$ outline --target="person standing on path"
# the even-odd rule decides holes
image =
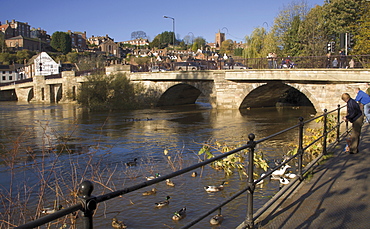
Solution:
[[[352,99],[348,93],[343,93],[341,97],[343,101],[347,103],[347,115],[342,118],[347,122],[348,121],[352,123],[352,132],[351,139],[350,152],[351,154],[358,153],[358,148],[360,141],[361,130],[363,121],[363,115],[360,107],[358,103],[353,99]]]
[[[370,119],[370,96],[359,88],[356,89],[357,94],[355,100],[355,101],[359,102],[359,104],[361,109],[364,113],[366,117],[366,123],[369,123]]]

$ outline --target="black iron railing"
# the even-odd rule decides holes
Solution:
[[[231,59],[224,59],[220,58],[216,60],[196,60],[196,59],[185,62],[179,63],[175,61],[170,62],[158,61],[152,63],[139,65],[135,66],[131,65],[131,72],[142,72],[155,71],[159,72],[168,71],[186,71],[209,70],[260,69],[293,69],[297,68],[302,69],[353,69],[370,68],[370,55],[331,55],[329,56],[279,56],[272,58],[251,58],[235,57]]]
[[[254,228],[256,220],[277,200],[290,188],[303,180],[306,173],[328,152],[327,145],[327,135],[335,130],[336,141],[329,146],[332,147],[341,140],[344,136],[348,134],[349,130],[347,124],[344,131],[339,130],[343,122],[341,119],[341,111],[345,106],[338,105],[338,108],[329,112],[325,109],[323,114],[306,121],[299,117],[299,123],[291,127],[259,140],[255,140],[255,134],[249,134],[249,140],[247,144],[223,154],[166,175],[161,176],[155,179],[140,183],[136,185],[95,197],[91,195],[94,188],[93,183],[89,181],[84,181],[80,184],[78,193],[79,197],[79,203],[70,207],[58,211],[54,213],[17,227],[15,228],[32,228],[37,227],[77,211],[82,211],[82,223],[84,229],[93,228],[93,214],[98,204],[111,199],[143,188],[183,174],[216,161],[246,149],[249,150],[248,156],[249,162],[254,162],[254,150],[257,145],[280,135],[291,131],[298,130],[298,149],[297,153],[286,160],[278,166],[271,170],[265,173],[265,175],[256,180],[253,179],[254,167],[253,163],[247,169],[248,177],[246,187],[225,201],[196,218],[182,228],[189,228],[196,224],[208,216],[222,207],[228,204],[243,193],[247,192],[247,211],[245,221],[240,224],[239,228]],[[260,209],[254,213],[253,208],[254,191],[257,183],[264,179],[268,178],[271,174],[294,159],[298,159],[298,174],[296,178],[291,180],[291,182],[283,188]],[[305,125],[320,118],[323,118],[323,130],[322,135],[312,142],[308,143],[303,142]],[[322,153],[307,165],[303,167],[303,156],[306,150],[315,144],[315,143],[322,141]],[[336,116],[336,124],[330,129],[328,129],[328,120],[327,118],[330,113]]]

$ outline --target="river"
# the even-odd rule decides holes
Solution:
[[[15,203],[22,203],[31,213],[25,213],[33,215],[43,206],[52,206],[54,201],[68,207],[73,201],[73,195],[79,183],[86,179],[94,181],[95,187],[93,195],[98,195],[133,185],[145,181],[145,177],[154,173],[167,174],[177,169],[183,168],[196,162],[204,156],[197,156],[203,142],[216,141],[230,146],[244,144],[248,141],[247,135],[253,132],[258,140],[298,123],[298,117],[310,118],[314,113],[313,108],[285,109],[267,108],[253,109],[244,111],[212,109],[209,105],[200,103],[191,105],[130,111],[102,112],[89,113],[75,104],[56,104],[48,105],[11,102],[0,102],[1,152],[0,182],[2,191],[1,202],[11,190]],[[175,187],[168,186],[164,183],[153,185],[157,190],[156,195],[142,196],[142,192],[153,187],[148,187],[100,204],[94,218],[94,228],[109,228],[113,217],[125,221],[129,228],[178,228],[207,211],[245,187],[245,180],[241,180],[237,172],[230,176],[225,176],[223,172],[214,170],[208,167],[197,171],[198,177],[191,177],[190,173],[174,178]],[[246,216],[246,195],[242,195],[221,210],[226,219],[219,228],[235,228]],[[296,136],[291,135],[280,136],[257,148],[271,161],[281,158],[287,151],[286,143]],[[279,188],[279,182],[271,181],[256,190],[255,210],[261,207]],[[203,186],[220,184],[224,180],[229,182],[223,191],[210,195],[204,191]],[[187,217],[179,222],[172,221],[171,216],[185,205],[187,209]],[[153,203],[164,200],[167,195],[171,197],[169,205],[161,209],[155,208]],[[208,218],[198,224],[193,228],[210,228]],[[138,165],[129,167],[125,164],[137,157]],[[15,224],[23,219],[14,210]],[[0,207],[1,211],[11,208],[7,205]],[[20,195],[15,195],[16,190],[23,190]],[[41,192],[45,193],[41,197],[36,194]]]

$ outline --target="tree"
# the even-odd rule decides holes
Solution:
[[[53,33],[51,43],[52,48],[56,50],[57,51],[61,52],[64,54],[66,54],[71,51],[72,44],[71,39],[71,38],[68,33],[58,31]]]
[[[297,32],[299,29],[300,21],[304,20],[306,16],[309,11],[309,9],[305,0],[300,0],[302,1],[293,2],[285,7],[284,9],[280,11],[277,17],[275,18],[273,27],[272,28],[276,42],[277,46],[281,49],[282,55],[290,55],[291,52],[295,54],[298,50],[290,50],[296,47],[292,47],[292,42],[297,41]]]
[[[197,43],[197,49],[201,49],[205,47],[206,43],[206,41],[203,37],[199,36],[197,37],[192,41],[195,43]]]
[[[173,43],[173,32],[170,32],[166,31],[162,33],[157,35],[150,44],[150,47],[155,48],[153,47],[161,49],[167,47],[168,47],[169,44]],[[176,41],[175,42],[176,44]]]
[[[221,43],[220,52],[222,54],[230,55],[233,54],[234,48],[234,44],[232,40],[231,39],[227,39],[229,40],[226,40]]]
[[[35,53],[28,50],[24,50],[26,49],[19,51],[18,50],[16,54],[17,62],[17,63],[22,64],[30,59]]]
[[[257,58],[266,57],[268,53],[262,53],[263,50],[265,50],[264,48],[266,33],[265,28],[261,27],[256,27],[253,31],[251,36],[246,36],[245,41],[246,39],[246,47],[244,50],[243,56],[246,58]]]
[[[335,40],[335,36],[330,36],[328,33],[328,28],[325,26],[324,7],[320,6],[315,6],[317,7],[312,8],[305,18],[301,23],[300,30],[299,29],[298,39],[301,45],[301,49],[300,54],[304,56],[321,56],[326,54],[327,43]]]
[[[142,38],[143,39],[147,39],[147,36],[145,32],[143,31],[135,31],[131,33],[131,39],[138,39]]]
[[[356,23],[357,27],[355,29],[355,34],[354,38],[356,42],[353,48],[353,54],[360,55],[366,55],[370,53],[370,41],[369,43],[370,37],[370,2],[369,2],[362,4],[359,10],[360,18],[358,19]]]

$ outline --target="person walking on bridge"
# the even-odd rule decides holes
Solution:
[[[359,88],[356,89],[357,94],[355,100],[355,101],[359,102],[360,107],[366,117],[366,123],[369,123],[370,119],[370,96]]]
[[[363,114],[359,105],[354,99],[352,99],[348,93],[343,93],[341,97],[343,101],[347,103],[347,115],[342,118],[347,122],[348,121],[352,123],[352,131],[350,148],[350,152],[351,154],[358,153],[358,148],[360,141],[361,130],[363,121]]]

